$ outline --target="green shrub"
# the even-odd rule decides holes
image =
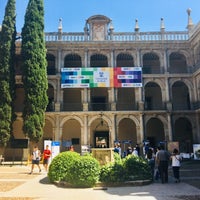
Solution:
[[[146,179],[150,180],[152,176],[151,175],[151,171],[147,161],[142,158],[130,155],[125,158],[118,160],[120,159],[116,159],[114,163],[110,163],[101,167],[100,177],[100,181],[103,182],[110,183],[114,183],[133,180],[142,180]]]
[[[67,180],[68,175],[69,177],[70,169],[74,166],[74,162],[80,155],[78,153],[74,152],[66,151],[68,152],[63,152],[57,155],[52,161],[49,167],[48,177],[51,182]]]
[[[81,156],[77,153],[68,151],[69,152],[63,152],[56,156],[52,161],[49,167],[48,177],[51,182],[60,181],[65,181],[71,185],[75,187],[90,187],[94,185],[98,180],[99,179],[100,167],[99,163],[96,159],[89,155]]]
[[[124,163],[124,167],[126,176],[126,180],[138,180],[151,179],[152,175],[151,176],[151,171],[150,166],[149,166],[147,161],[144,159],[140,157],[136,156],[129,156],[125,158]]]
[[[122,162],[115,162],[113,163],[112,163],[105,165],[101,167],[100,176],[100,181],[103,182],[108,182],[106,183],[115,182],[123,182],[125,179],[125,175],[124,170],[125,172]]]
[[[81,156],[77,159],[75,160],[74,165],[70,170],[70,173],[68,177],[68,182],[74,186],[75,187],[91,187],[95,185],[99,178],[100,168],[99,162],[94,158],[92,156],[86,155],[88,156]]]

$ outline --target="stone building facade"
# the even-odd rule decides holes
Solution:
[[[157,146],[159,142],[165,142],[178,141],[179,143],[181,152],[192,152],[192,145],[200,142],[200,30],[200,23],[194,25],[190,16],[190,10],[188,10],[188,20],[187,31],[171,32],[165,30],[164,20],[161,19],[159,32],[140,32],[139,24],[136,19],[133,32],[115,32],[111,19],[102,15],[98,15],[92,16],[86,20],[84,27],[84,31],[79,33],[67,33],[62,31],[62,20],[59,21],[58,32],[53,32],[45,33],[47,52],[47,58],[48,64],[47,68],[49,88],[48,90],[49,102],[46,113],[46,120],[43,139],[39,144],[40,148],[43,149],[43,140],[49,139],[61,142],[61,151],[65,151],[67,142],[71,141],[77,152],[81,152],[81,145],[89,145],[93,147],[114,147],[114,141],[131,141],[131,145],[135,146],[137,142],[141,147],[144,140],[149,140],[152,146]],[[108,88],[104,87],[90,88],[61,88],[61,68],[108,67],[138,67],[142,67],[142,87],[126,88]],[[20,69],[21,59],[20,52],[21,42],[20,39],[17,43],[16,79],[17,89],[16,109],[17,118],[14,124],[14,132],[15,138],[24,138],[22,127],[22,116],[24,92]]]

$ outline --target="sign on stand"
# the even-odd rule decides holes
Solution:
[[[200,144],[193,144],[194,160],[195,159],[196,160],[200,160]]]
[[[58,141],[52,141],[51,145],[52,155],[52,159],[57,156],[60,152],[60,142]]]

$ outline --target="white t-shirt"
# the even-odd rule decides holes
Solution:
[[[179,155],[172,155],[172,167],[180,167],[180,162],[182,159],[183,158]]]
[[[37,151],[33,151],[32,156],[33,154],[33,160],[39,160],[40,158],[41,153],[40,152],[39,150],[35,150]]]

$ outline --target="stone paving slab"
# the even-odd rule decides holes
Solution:
[[[30,170],[30,166],[26,167],[18,167],[4,168],[0,167],[0,176],[4,173],[8,174],[15,179],[9,178],[9,183],[16,182],[16,174],[20,175],[22,174],[27,176],[27,179],[19,178],[18,181],[25,181],[24,183],[20,184],[13,188],[9,190],[4,192],[0,191],[0,200],[30,200],[34,199],[39,200],[53,200],[57,199],[62,200],[93,200],[91,199],[100,200],[163,200],[200,200],[200,189],[197,188],[183,182],[177,184],[173,182],[173,180],[171,177],[168,184],[162,184],[158,182],[149,185],[141,186],[112,187],[107,187],[106,189],[102,189],[96,190],[92,188],[87,188],[83,189],[73,188],[59,187],[55,185],[50,183],[44,170],[41,174],[37,173],[37,167],[35,170],[35,174],[31,175],[27,175]],[[2,182],[7,180],[5,179],[0,179]]]

